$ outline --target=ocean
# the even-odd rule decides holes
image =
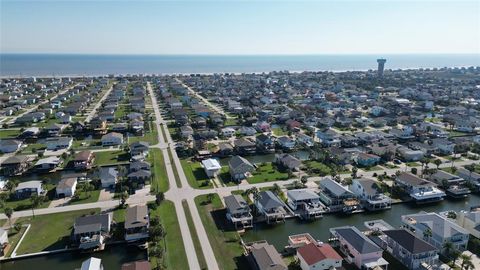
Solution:
[[[0,54],[0,76],[4,77],[11,76],[88,76],[114,74],[142,74],[219,73],[226,72],[243,73],[279,71],[335,71],[376,69],[377,65],[376,58],[387,58],[385,68],[389,69],[459,67],[480,66],[480,54],[439,54],[377,55],[299,55],[277,56],[260,55],[244,56],[170,55],[85,55],[63,54]]]

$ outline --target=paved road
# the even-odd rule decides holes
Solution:
[[[31,112],[32,112],[38,108],[40,106],[49,103],[51,99],[54,99],[60,95],[64,94],[65,93],[69,90],[75,87],[77,84],[70,86],[59,92],[55,95],[46,100],[41,102],[34,106],[28,109],[24,112],[11,118],[7,123],[10,124],[14,123],[16,119]]]
[[[177,82],[181,84],[186,88],[188,89],[190,93],[194,95],[199,99],[201,100],[207,105],[215,111],[220,114],[223,115],[227,118],[236,118],[231,116],[227,115],[223,109],[212,103],[205,98],[203,97],[199,94],[193,89],[178,78],[175,78]]]
[[[85,122],[90,122],[90,121],[95,115],[98,109],[102,105],[104,101],[108,96],[112,90],[113,88],[113,84],[96,104],[92,110],[90,111],[85,120]]]

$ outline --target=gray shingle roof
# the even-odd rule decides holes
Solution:
[[[267,210],[270,209],[274,209],[279,207],[283,207],[283,203],[280,200],[273,192],[269,191],[263,191],[259,193],[259,197],[258,202],[259,203],[263,206],[263,208]]]
[[[433,246],[419,238],[407,231],[403,229],[398,230],[391,230],[383,231],[387,236],[396,242],[411,253],[415,254],[421,253],[438,250]]]
[[[359,252],[362,254],[372,253],[381,251],[383,250],[376,245],[361,232],[355,227],[345,227],[341,228],[338,228],[334,230],[349,243]]]

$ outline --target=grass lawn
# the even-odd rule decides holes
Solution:
[[[153,148],[149,151],[148,161],[152,164],[153,168],[153,180],[151,186],[151,190],[154,192],[160,191],[161,192],[166,192],[169,188],[169,183],[164,161],[164,157],[161,149]]]
[[[243,256],[244,250],[240,243],[240,238],[237,232],[231,224],[227,223],[225,216],[225,210],[218,195],[214,194],[212,202],[208,202],[207,195],[202,195],[195,198],[195,202],[213,250],[220,269],[249,269]]]
[[[195,228],[191,214],[190,210],[186,201],[182,201],[182,205],[186,215],[187,222],[190,232],[192,239],[199,263],[201,269],[207,269],[207,266],[204,255],[202,251],[201,245],[197,234]]]
[[[100,192],[100,190],[94,190],[90,192],[90,196],[85,192],[81,191],[79,195],[79,198],[75,200],[72,199],[69,204],[71,205],[80,204],[97,202],[99,198]]]
[[[46,149],[46,146],[43,144],[37,143],[33,143],[35,144],[27,144],[27,146],[21,150],[21,154],[26,153],[30,154],[31,153],[35,150],[42,150]]]
[[[454,157],[450,155],[449,156],[445,156],[442,158],[444,158],[451,161],[458,161],[463,159],[459,156]]]
[[[449,137],[454,137],[463,136],[470,135],[473,133],[464,132],[454,131],[450,131],[449,133]]]
[[[251,184],[266,182],[272,181],[287,180],[288,178],[288,173],[279,171],[271,164],[273,163],[264,163],[263,165],[259,164],[257,169],[252,173],[252,177],[247,178],[247,181]]]
[[[173,172],[176,184],[178,188],[180,188],[182,187],[182,183],[181,182],[178,174],[177,167],[173,159],[173,154],[171,149],[169,149],[168,153],[170,162],[172,165]]]
[[[231,178],[231,177],[228,166],[222,166],[222,167],[218,175],[219,180],[224,184],[227,186],[236,186],[237,184],[237,182],[233,181]]]
[[[15,138],[21,133],[19,129],[15,129],[17,130],[0,130],[0,139],[13,138]]]
[[[125,217],[126,209],[124,208],[116,208],[113,212],[113,219],[116,223],[120,223],[125,222]]]
[[[114,112],[115,119],[123,119],[123,117],[127,115],[126,111],[127,107],[126,105],[119,105],[115,111],[115,114]]]
[[[277,136],[281,136],[288,135],[288,132],[283,130],[282,128],[278,127],[277,128],[273,128],[271,129],[274,135]]]
[[[205,173],[203,168],[202,167],[200,162],[193,162],[189,160],[185,159],[181,159],[181,164],[184,171],[186,177],[190,185],[194,188],[201,189],[211,188],[214,186],[213,185]],[[208,185],[204,184],[208,182]]]
[[[17,245],[21,237],[24,233],[26,229],[27,228],[22,226],[19,232],[16,232],[13,228],[9,230],[8,235],[8,239],[10,244],[10,248],[7,253],[5,257],[10,257],[11,254]]]
[[[109,151],[95,152],[95,165],[100,166],[108,165],[112,165],[122,163],[127,163],[129,159],[129,154],[122,150],[111,150],[113,151]]]
[[[418,162],[406,162],[405,164],[410,167],[417,167],[422,165]]]
[[[151,145],[157,144],[158,142],[158,133],[156,127],[153,123],[149,122],[145,122],[149,125],[150,125],[150,129],[146,132],[145,131],[144,136],[133,136],[128,138],[128,142],[129,144],[134,142],[143,141],[148,143]]]
[[[307,168],[311,170],[313,175],[325,176],[330,174],[331,172],[331,168],[326,165],[325,164],[318,161],[312,160],[308,161],[305,161],[305,166],[306,164]]]
[[[238,125],[238,119],[234,118],[227,118],[224,124],[224,126],[233,126]]]
[[[88,210],[84,210],[36,216],[37,217],[21,218],[20,221],[24,224],[31,224],[31,228],[20,245],[17,251],[17,255],[50,250],[61,249],[68,245],[72,228],[75,218],[93,213],[98,213],[100,209],[90,209]]]
[[[375,166],[371,167],[359,168],[365,171],[375,171],[382,170],[382,168],[378,166]]]
[[[164,246],[165,254],[165,259],[166,269],[188,269],[188,261],[186,255],[178,220],[173,202],[169,201],[164,201],[155,209],[150,210],[150,217],[159,217],[162,224],[165,230],[166,234],[165,239],[165,243],[159,243]],[[152,270],[155,266],[155,260],[151,260],[152,266]]]

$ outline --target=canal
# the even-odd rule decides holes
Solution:
[[[119,245],[113,245],[108,247],[104,251],[93,253],[82,253],[76,252],[60,253],[49,255],[29,258],[0,263],[0,270],[29,270],[33,269],[40,270],[51,270],[56,269],[69,270],[80,269],[82,262],[93,256],[101,259],[105,270],[116,270],[121,269],[121,264],[128,262],[147,259],[147,255],[145,250],[141,250],[135,246]]]
[[[459,201],[445,200],[436,204],[422,205],[415,205],[411,203],[402,203],[392,205],[392,209],[380,212],[367,212],[350,215],[336,214],[328,214],[323,216],[323,218],[310,222],[303,222],[296,218],[286,220],[285,224],[268,225],[264,223],[256,224],[253,229],[247,230],[242,237],[245,242],[265,240],[272,244],[281,252],[287,244],[289,234],[290,235],[302,233],[309,233],[317,240],[326,242],[329,237],[329,228],[344,226],[355,226],[361,230],[366,230],[364,222],[369,220],[382,219],[391,225],[397,228],[401,225],[401,216],[409,214],[417,213],[421,211],[434,212],[439,212],[451,210],[456,211],[465,210],[469,210],[471,206],[480,205],[480,195],[476,194],[471,194],[468,199]]]

